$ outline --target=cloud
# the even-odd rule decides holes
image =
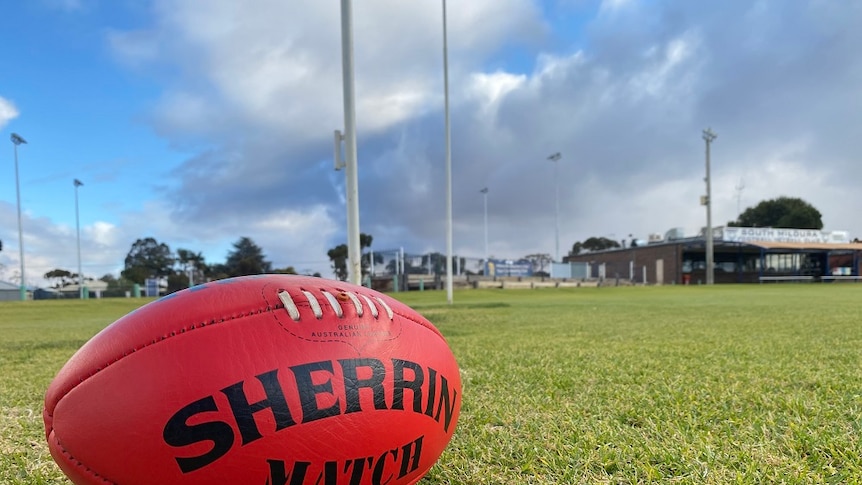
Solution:
[[[10,121],[20,115],[15,105],[10,101],[0,96],[0,130]]]
[[[155,24],[143,30],[111,33],[108,38],[116,56],[133,69],[168,69],[182,72],[166,88],[151,117],[157,132],[179,146],[200,144],[206,147],[177,168],[164,188],[165,197],[177,201],[168,211],[185,225],[207,224],[217,213],[219,218],[271,217],[285,207],[307,212],[324,203],[331,214],[341,214],[338,204],[343,188],[340,174],[331,174],[332,131],[343,124],[340,28],[338,6],[318,1],[287,5],[272,1],[264,8],[238,10],[234,1],[209,2],[206,15],[201,15],[196,2],[157,2]],[[394,177],[406,176],[415,190],[430,183],[410,160],[423,154],[390,144],[393,136],[406,141],[403,130],[416,121],[439,117],[442,100],[442,49],[440,4],[423,2],[411,4],[379,0],[365,3],[354,10],[357,105],[362,183],[367,188],[360,200],[375,208],[375,200],[399,181]],[[541,23],[536,7],[527,0],[506,0],[502,2],[482,1],[450,6],[451,65],[454,77],[471,78],[473,66],[495,52],[503,43],[536,34]],[[506,81],[507,75],[486,78],[492,82]],[[390,161],[399,167],[381,167]]]
[[[854,184],[862,172],[854,157],[856,136],[862,128],[862,62],[855,53],[862,40],[862,6],[851,3],[729,1],[707,6],[685,2],[598,1],[545,4],[526,0],[478,1],[448,3],[455,240],[458,253],[479,257],[484,253],[482,187],[488,187],[490,250],[496,256],[515,257],[554,249],[555,195],[559,188],[561,250],[590,236],[640,237],[679,226],[694,234],[706,221],[698,199],[704,192],[704,146],[700,131],[710,125],[719,136],[712,147],[714,220],[722,224],[736,215],[738,194],[743,208],[778,195],[801,196],[822,210],[828,228],[862,233],[853,209],[862,202]],[[157,134],[189,156],[165,174],[158,201],[147,202],[115,224],[91,223],[81,235],[119,262],[135,238],[153,235],[174,247],[207,248],[210,261],[221,259],[240,236],[251,236],[277,265],[313,266],[327,272],[326,249],[344,241],[344,174],[332,170],[332,131],[344,127],[339,12],[335,2],[261,2],[253,10],[226,0],[211,1],[203,12],[198,1],[155,1],[151,23],[132,30],[111,29],[105,39],[122,68],[158,82],[162,92],[146,118]],[[444,249],[445,203],[441,13],[439,3],[370,0],[354,7],[361,229],[374,235],[376,248],[405,247],[409,253]],[[44,223],[41,238],[68,238],[67,228]],[[564,155],[555,168],[546,157],[556,151]],[[556,20],[591,14],[570,26]],[[0,99],[0,125],[10,119]],[[578,35],[562,36],[562,29],[578,29]]]

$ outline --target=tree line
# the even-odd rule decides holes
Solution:
[[[124,260],[124,268],[118,278],[108,273],[99,279],[108,283],[108,290],[127,289],[136,284],[143,285],[146,279],[153,278],[166,279],[168,292],[173,292],[202,282],[239,276],[266,273],[297,274],[295,267],[273,268],[272,263],[266,259],[262,249],[251,238],[242,237],[235,242],[223,263],[208,263],[202,253],[181,247],[173,251],[168,244],[159,241],[152,237],[139,238],[133,243]],[[58,288],[77,283],[77,274],[61,269],[54,269],[43,276],[54,283],[53,287]]]

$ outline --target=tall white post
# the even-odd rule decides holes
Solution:
[[[718,136],[708,127],[703,133],[703,138],[706,143],[706,175],[705,179],[706,187],[706,193],[705,202],[707,215],[706,240],[706,284],[710,285],[714,284],[714,247],[712,223],[711,212],[711,186],[710,163],[710,148],[711,142]]]
[[[548,157],[548,160],[554,161],[555,171],[554,175],[555,183],[555,256],[554,261],[560,261],[559,252],[559,185],[558,162],[561,158],[561,153],[557,152]]]
[[[17,134],[12,132],[11,137],[14,147],[15,177],[17,205],[18,232],[19,244],[20,270],[20,300],[24,301],[27,297],[26,290],[25,265],[24,260],[24,249],[22,224],[21,205],[17,149],[20,144],[27,144],[26,140]]]
[[[449,100],[448,59],[448,52],[446,6],[446,0],[442,0],[443,24],[443,43],[444,77],[445,130],[446,174],[446,181],[447,185],[446,196],[446,216],[447,220],[446,241],[447,250],[446,269],[447,278],[446,282],[447,302],[451,305],[453,301],[453,220],[452,195],[451,140],[451,128],[450,123]]]
[[[487,200],[489,189],[486,187],[479,191],[483,194],[484,210],[484,257],[486,264],[489,256],[488,235],[488,202]]]
[[[359,220],[357,157],[354,75],[353,54],[352,11],[351,0],[341,0],[343,82],[344,114],[345,129],[344,138],[346,157],[345,164],[346,186],[347,224],[348,254],[348,267],[349,281],[357,285],[361,285],[361,257]]]
[[[84,184],[79,179],[74,179],[75,195],[76,228],[77,234],[77,246],[78,268],[79,299],[84,299],[84,291],[82,267],[81,253],[80,234],[79,208],[78,193],[78,188]]]

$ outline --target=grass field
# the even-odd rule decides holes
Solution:
[[[452,443],[422,484],[726,483],[862,483],[862,285],[790,285],[457,291],[455,307],[447,307],[443,293],[429,292],[396,295],[431,319],[446,335],[461,366],[464,389],[461,420]],[[129,300],[0,303],[0,484],[67,484],[47,453],[41,419],[42,398],[47,385],[69,356],[98,330],[142,302]]]

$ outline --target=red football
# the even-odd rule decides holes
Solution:
[[[401,302],[363,287],[317,278],[262,274],[213,282],[172,294],[128,314],[96,335],[69,360],[48,388],[43,415],[51,455],[74,484],[162,485],[195,484],[324,485],[413,484],[429,471],[452,437],[460,411],[461,386],[458,366],[444,338],[430,322]]]

